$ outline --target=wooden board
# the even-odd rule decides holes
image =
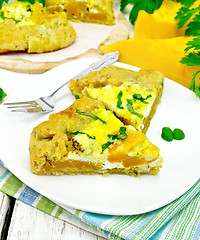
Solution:
[[[8,233],[7,240],[17,240],[21,239],[32,240],[38,239],[47,240],[51,239],[56,240],[63,240],[67,239],[72,240],[105,240],[105,238],[88,231],[86,231],[77,226],[66,221],[63,221],[51,216],[46,214],[43,212],[36,209],[17,200],[16,201],[12,216]]]
[[[45,60],[41,61],[33,60],[31,58],[33,55],[30,54],[30,59],[25,59],[23,53],[18,53],[17,58],[15,54],[10,54],[8,55],[4,54],[0,55],[0,68],[16,72],[23,73],[36,74],[40,74],[45,72],[59,65],[67,62],[72,60],[84,57],[100,57],[103,55],[102,54],[98,49],[99,46],[106,45],[119,41],[124,40],[129,38],[130,29],[129,24],[129,23],[124,15],[118,10],[116,10],[117,12],[116,19],[116,23],[110,32],[109,36],[102,42],[98,44],[93,48],[89,48],[84,52],[71,57],[69,56],[66,58],[59,60],[54,61],[50,60],[50,61]],[[55,53],[59,55],[59,50]]]

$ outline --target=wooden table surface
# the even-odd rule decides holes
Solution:
[[[10,240],[65,240],[101,240],[105,240],[105,238],[95,235],[65,221],[59,220],[36,209],[4,194],[0,191],[0,239],[3,240],[7,239]]]

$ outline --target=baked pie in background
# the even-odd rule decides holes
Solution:
[[[4,5],[0,10],[0,53],[4,53],[14,51],[26,51],[29,53],[38,53],[49,52],[57,50],[66,47],[70,45],[75,41],[76,37],[76,33],[72,25],[67,21],[66,13],[62,11],[60,12],[56,11],[50,12],[40,4],[36,1],[33,5],[27,2],[17,1],[9,5]]]

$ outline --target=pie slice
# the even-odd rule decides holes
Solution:
[[[113,3],[113,0],[46,0],[45,3],[47,8],[57,7],[58,6],[62,6],[64,11],[66,11],[69,20],[76,21],[95,23],[108,25],[112,25],[115,23],[115,19],[114,12],[112,7]]]
[[[74,42],[76,38],[76,33],[72,25],[68,22],[67,17],[65,12],[60,12],[56,11],[52,13],[49,12],[37,2],[31,4],[28,2],[23,2],[17,1],[9,5],[4,5],[0,10],[0,53],[3,53],[13,51],[26,51],[30,53],[39,53],[48,52],[60,49],[68,46]]]
[[[87,96],[93,99],[99,100],[105,105],[106,109],[111,111],[125,124],[134,126],[138,130],[145,133],[149,125],[151,119],[156,111],[157,105],[159,101],[162,94],[164,77],[158,72],[145,69],[143,69],[138,72],[114,66],[111,66],[107,68],[103,68],[99,71],[89,73],[88,75],[80,79],[76,80],[71,79],[69,87],[72,93],[77,97]]]
[[[30,153],[31,167],[34,173],[39,175],[86,174],[123,174],[135,176],[142,174],[150,174],[154,175],[158,173],[162,163],[162,158],[157,147],[150,142],[144,134],[138,131],[132,125],[125,125],[110,111],[105,109],[104,105],[100,101],[91,99],[85,96],[77,100],[69,107],[65,110],[58,113],[49,115],[49,120],[41,123],[32,130],[30,141]]]

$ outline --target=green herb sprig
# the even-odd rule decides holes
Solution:
[[[80,99],[80,96],[79,95],[75,95],[75,99]]]
[[[123,93],[124,92],[120,91],[117,97],[118,99],[117,103],[117,107],[121,109],[125,109],[124,108],[122,105],[122,100],[121,99],[123,95]]]
[[[195,92],[198,97],[200,97],[200,89],[196,84],[195,80],[197,75],[200,74],[200,70],[198,71],[194,74],[193,75],[192,81],[191,81],[190,85],[190,89]]]
[[[180,63],[185,64],[188,66],[200,66],[200,5],[199,7],[190,9],[188,8],[182,8],[177,12],[177,16],[174,18],[179,22],[178,26],[179,28],[183,27],[190,18],[195,14],[196,14],[194,18],[192,20],[187,26],[188,27],[185,32],[186,37],[187,36],[194,36],[193,40],[187,42],[185,50],[186,55],[181,59]],[[200,73],[200,71],[196,71],[198,72],[194,73],[190,84],[190,89],[195,92],[196,96],[200,98],[200,88],[196,84],[196,80],[198,76]],[[189,53],[186,52],[190,51],[189,52]],[[200,81],[200,76],[199,79]]]
[[[133,5],[133,6],[130,12],[129,17],[130,22],[134,25],[135,22],[137,18],[138,14],[139,11],[142,10],[146,11],[147,13],[152,14],[155,10],[159,9],[162,4],[164,0],[121,0],[120,5],[120,10],[123,12],[125,10],[126,6],[130,4]],[[181,4],[187,7],[189,7],[196,1],[194,0],[178,0],[175,2],[181,2]],[[171,0],[174,1],[176,0]]]
[[[137,18],[138,14],[140,10],[145,10],[147,13],[152,14],[156,9],[160,8],[161,4],[162,4],[163,0],[121,0],[120,10],[123,12],[128,4],[134,5],[133,6],[131,10],[129,15],[129,19],[132,24],[134,24]]]
[[[85,115],[91,117],[96,120],[99,120],[104,123],[108,123],[107,122],[97,116],[93,114],[81,111],[78,109],[76,109],[76,113],[77,112],[82,115]]]
[[[182,2],[180,3],[186,7],[190,7],[196,0],[176,0],[176,2]],[[174,1],[175,3],[175,0],[171,0]]]
[[[0,9],[2,7],[3,3],[8,3],[10,1],[8,0],[0,0]]]
[[[182,28],[193,15],[199,11],[199,7],[190,9],[187,7],[181,7],[177,13],[176,18],[175,16],[175,20],[178,20],[178,28]]]
[[[16,22],[17,23],[21,21],[19,20],[17,20],[13,18],[9,18],[4,16],[3,12],[0,12],[0,18],[4,19],[2,20],[9,19],[10,19]]]
[[[109,141],[102,145],[102,150],[101,154],[103,153],[105,149],[106,149],[117,139],[119,139],[124,140],[127,136],[126,131],[126,127],[120,127],[119,134],[111,135],[113,134],[110,134],[106,135],[110,138]]]
[[[148,102],[144,101],[151,97],[153,96],[150,94],[146,97],[144,99],[141,94],[133,94],[133,101],[139,100],[140,101],[145,104],[148,104]]]
[[[3,101],[3,99],[8,95],[2,90],[4,89],[0,88],[0,105]]]
[[[88,135],[86,136],[90,139],[95,139],[95,136],[92,136],[86,133],[79,131],[72,132],[67,129],[66,130],[67,132],[74,135],[83,134]]]
[[[132,100],[131,99],[127,99],[127,107],[130,113],[131,113],[137,116],[142,119],[144,116],[143,115],[139,113],[134,110],[132,104],[133,106]]]

